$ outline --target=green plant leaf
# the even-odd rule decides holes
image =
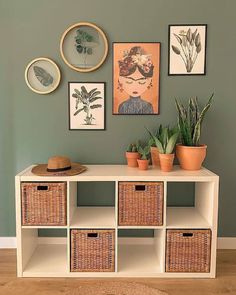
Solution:
[[[164,150],[163,146],[161,142],[158,138],[155,138],[155,142],[156,146],[158,149],[158,151],[162,154],[164,154]]]
[[[210,107],[211,106],[214,94],[213,92],[209,99],[207,103],[203,109],[199,117],[199,119],[196,124],[193,135],[193,143],[195,146],[199,144],[201,132],[201,125],[204,118],[206,114],[206,113]]]
[[[170,154],[172,153],[178,138],[179,134],[179,132],[177,132],[173,134],[170,138],[167,144],[165,152],[166,154]]]

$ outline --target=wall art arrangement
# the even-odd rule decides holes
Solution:
[[[71,68],[79,72],[90,72],[95,70],[101,66],[105,60],[108,52],[108,42],[106,37],[104,33],[100,28],[95,25],[90,23],[85,22],[75,24],[68,28],[64,33],[61,39],[60,48],[61,55],[65,63]]]
[[[30,62],[26,68],[25,73],[25,79],[26,83],[31,90],[39,94],[46,94],[50,93],[55,90],[58,86],[60,81],[61,76],[60,71],[56,63],[49,59],[44,57],[40,57],[35,59]]]
[[[69,130],[105,130],[105,82],[69,82],[68,84],[69,114]]]
[[[169,75],[206,75],[206,45],[207,25],[170,25],[169,28]]]
[[[160,73],[160,54],[161,46],[159,42],[137,43],[129,43],[125,42],[119,43],[114,42],[113,45],[113,114],[124,115],[148,115],[159,114]]]
[[[113,109],[112,111],[113,115],[158,115],[160,108],[160,66],[161,46],[161,42],[113,42]],[[80,22],[69,27],[62,35],[60,43],[60,51],[63,61],[72,69],[81,73],[94,71],[100,67],[104,62],[108,53],[108,43],[106,35],[99,27],[94,24],[86,22]],[[169,56],[168,71],[168,75],[206,75],[206,52],[207,24],[191,24],[187,25],[177,24],[175,25],[169,25],[169,45],[168,50]],[[69,130],[105,130],[105,82],[98,82],[68,82],[68,89],[69,111]],[[27,66],[25,72],[25,79],[28,86],[31,90],[39,94],[47,94],[53,91],[58,87],[61,77],[60,71],[55,62],[48,58],[42,57],[32,60]]]

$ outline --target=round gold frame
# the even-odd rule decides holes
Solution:
[[[63,61],[72,69],[79,72],[90,72],[95,70],[99,68],[104,62],[107,56],[108,52],[108,43],[107,38],[104,32],[97,26],[91,23],[85,22],[79,22],[81,23],[77,23],[71,26],[63,33],[60,43],[60,51]],[[102,58],[100,62],[95,66],[88,69],[80,68],[76,67],[69,63],[65,56],[63,52],[63,45],[65,37],[70,31],[76,27],[80,27],[81,26],[88,26],[93,28],[97,30],[101,35],[103,39],[105,48],[103,57]]]
[[[54,91],[58,86],[60,82],[61,78],[61,74],[60,70],[58,66],[55,62],[48,58],[44,57],[40,57],[31,61],[27,66],[25,72],[25,80],[28,87],[34,92],[40,94],[48,94]],[[50,62],[55,68],[58,75],[58,79],[55,85],[52,89],[49,90],[44,92],[42,91],[37,90],[31,86],[31,85],[28,80],[28,73],[29,69],[33,63],[39,61],[42,60]]]

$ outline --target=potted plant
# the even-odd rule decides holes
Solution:
[[[207,146],[204,144],[200,144],[201,128],[202,123],[206,113],[210,107],[213,99],[214,94],[212,94],[207,103],[201,111],[200,110],[197,97],[189,99],[187,107],[185,106],[176,99],[176,106],[178,113],[178,125],[180,133],[181,143],[177,145],[176,152],[177,157],[179,161],[181,168],[187,170],[197,170],[201,169],[202,164],[206,156],[206,152]]]
[[[161,132],[159,135],[159,137],[152,135],[159,152],[160,164],[161,170],[165,172],[170,172],[173,168],[174,155],[173,151],[179,135],[179,132],[176,127],[171,129],[168,127],[164,127],[166,128],[162,128]]]
[[[150,147],[151,146],[147,145],[143,147],[140,144],[138,147],[138,150],[141,156],[141,158],[137,160],[139,169],[142,170],[146,170],[148,169],[149,161],[150,151]]]
[[[146,129],[150,135],[150,139],[149,142],[151,157],[152,165],[155,167],[159,167],[160,165],[159,152],[154,139],[151,132],[146,128]],[[162,132],[162,125],[160,125],[157,131],[155,136],[158,138]]]
[[[126,151],[126,155],[127,163],[129,167],[138,167],[137,159],[141,158],[140,157],[140,155],[138,151],[138,147],[137,144],[129,144],[129,145]]]

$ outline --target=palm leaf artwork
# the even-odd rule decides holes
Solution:
[[[178,125],[182,144],[186,146],[198,146],[200,141],[201,131],[201,126],[206,113],[210,107],[211,106],[214,94],[212,94],[204,108],[200,111],[197,97],[189,99],[188,104],[187,106],[184,106],[179,100],[175,99],[176,106],[178,113]]]
[[[81,86],[81,90],[75,89],[74,90],[74,94],[73,92],[72,97],[76,99],[75,106],[76,112],[75,110],[74,116],[75,116],[82,112],[85,112],[86,116],[84,120],[86,126],[87,125],[92,125],[93,121],[96,121],[96,119],[92,113],[91,114],[91,110],[102,108],[103,105],[98,103],[94,103],[95,101],[103,99],[100,95],[101,95],[101,91],[99,91],[95,88],[88,92],[85,86]]]
[[[191,29],[189,27],[187,31],[183,30],[182,30],[177,34],[173,33],[173,35],[177,41],[178,42],[178,46],[172,45],[171,46],[173,52],[181,58],[185,66],[187,73],[191,73],[196,62],[199,54],[202,50],[201,37],[197,28],[193,33]]]
[[[37,66],[33,66],[33,68],[35,75],[39,81],[43,86],[47,87],[53,83],[53,78],[46,70],[41,67]]]

